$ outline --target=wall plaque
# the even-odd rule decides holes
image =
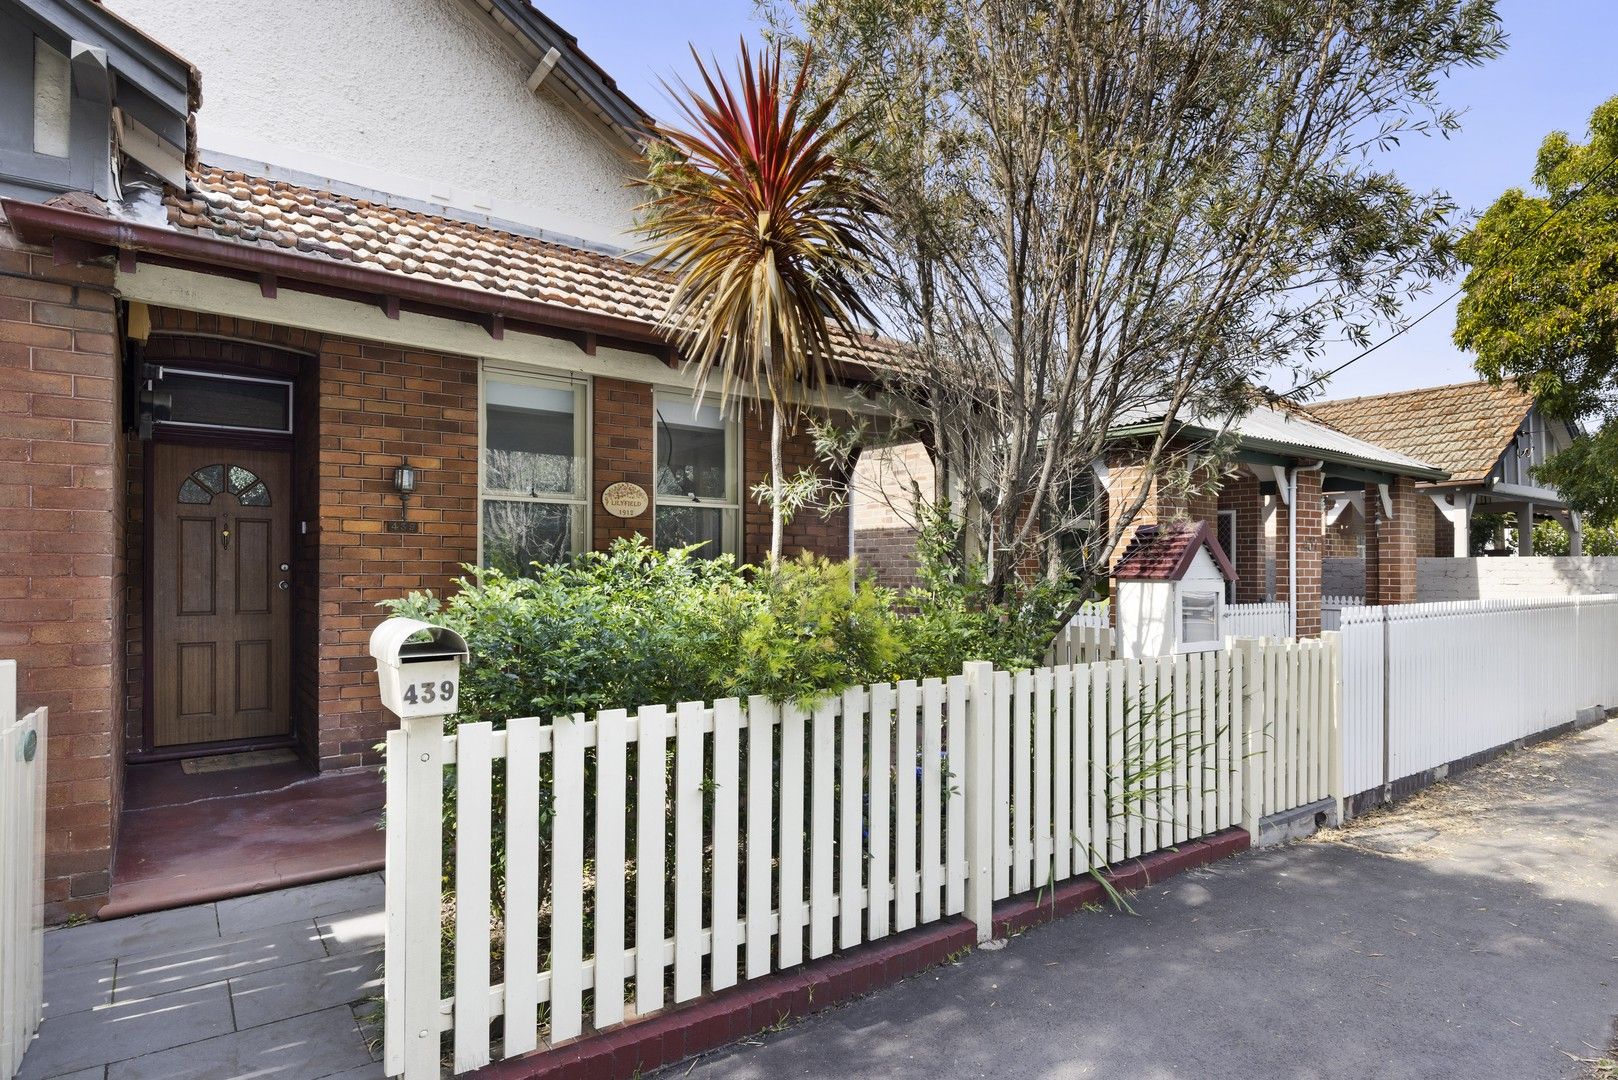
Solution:
[[[631,518],[639,516],[645,512],[649,504],[648,494],[642,486],[628,482],[616,482],[609,485],[603,490],[601,498],[602,507],[611,515],[621,518]]]

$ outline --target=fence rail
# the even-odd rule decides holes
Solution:
[[[1349,795],[1366,792],[1567,723],[1583,708],[1618,704],[1618,665],[1611,662],[1618,645],[1618,596],[1477,601],[1342,609],[1344,786]]]
[[[43,827],[45,811],[45,779],[48,714],[44,707],[18,718],[16,702],[16,661],[0,661],[0,1073],[9,1078],[16,1073],[41,1019],[43,1002]]]
[[[1244,644],[1231,651],[1063,666],[1013,673],[974,663],[954,677],[855,688],[807,708],[757,698],[603,711],[597,715],[465,724],[445,737],[441,717],[408,719],[388,736],[386,1072],[415,1080],[438,1076],[440,1032],[452,1031],[456,1074],[561,1041],[729,986],[951,915],[964,914],[988,937],[994,901],[1056,882],[1318,798],[1332,785],[1330,693],[1333,641]],[[453,882],[453,935],[440,936],[445,869]],[[456,806],[452,828],[442,816],[446,794]],[[494,1019],[502,1020],[503,1044],[490,1038]]]

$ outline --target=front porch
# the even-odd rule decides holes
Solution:
[[[189,771],[180,760],[126,765],[125,796],[119,822],[120,841],[112,872],[110,900],[97,914],[103,921],[382,870],[384,840],[380,828],[384,799],[382,778],[374,767],[318,773],[294,757],[293,761],[210,771]],[[203,763],[227,759],[191,759]]]

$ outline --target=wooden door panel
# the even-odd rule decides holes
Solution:
[[[291,596],[283,566],[290,563],[291,535],[290,457],[286,452],[158,443],[153,445],[150,587],[153,597],[150,651],[152,688],[151,744],[153,748],[278,736],[289,733]]]

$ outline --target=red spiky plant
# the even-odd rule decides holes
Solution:
[[[721,403],[730,404],[739,390],[766,396],[771,403],[771,562],[780,559],[783,527],[783,413],[795,405],[792,388],[823,387],[835,368],[835,338],[856,333],[856,321],[873,319],[858,290],[877,204],[860,169],[836,150],[849,121],[833,119],[845,83],[813,103],[808,100],[810,56],[787,85],[778,47],[753,56],[743,40],[734,83],[694,53],[703,89],[695,90],[682,81],[670,91],[688,127],[657,124],[639,229],[653,250],[652,265],[671,270],[677,281],[664,320],[695,373],[699,395],[718,370]]]

